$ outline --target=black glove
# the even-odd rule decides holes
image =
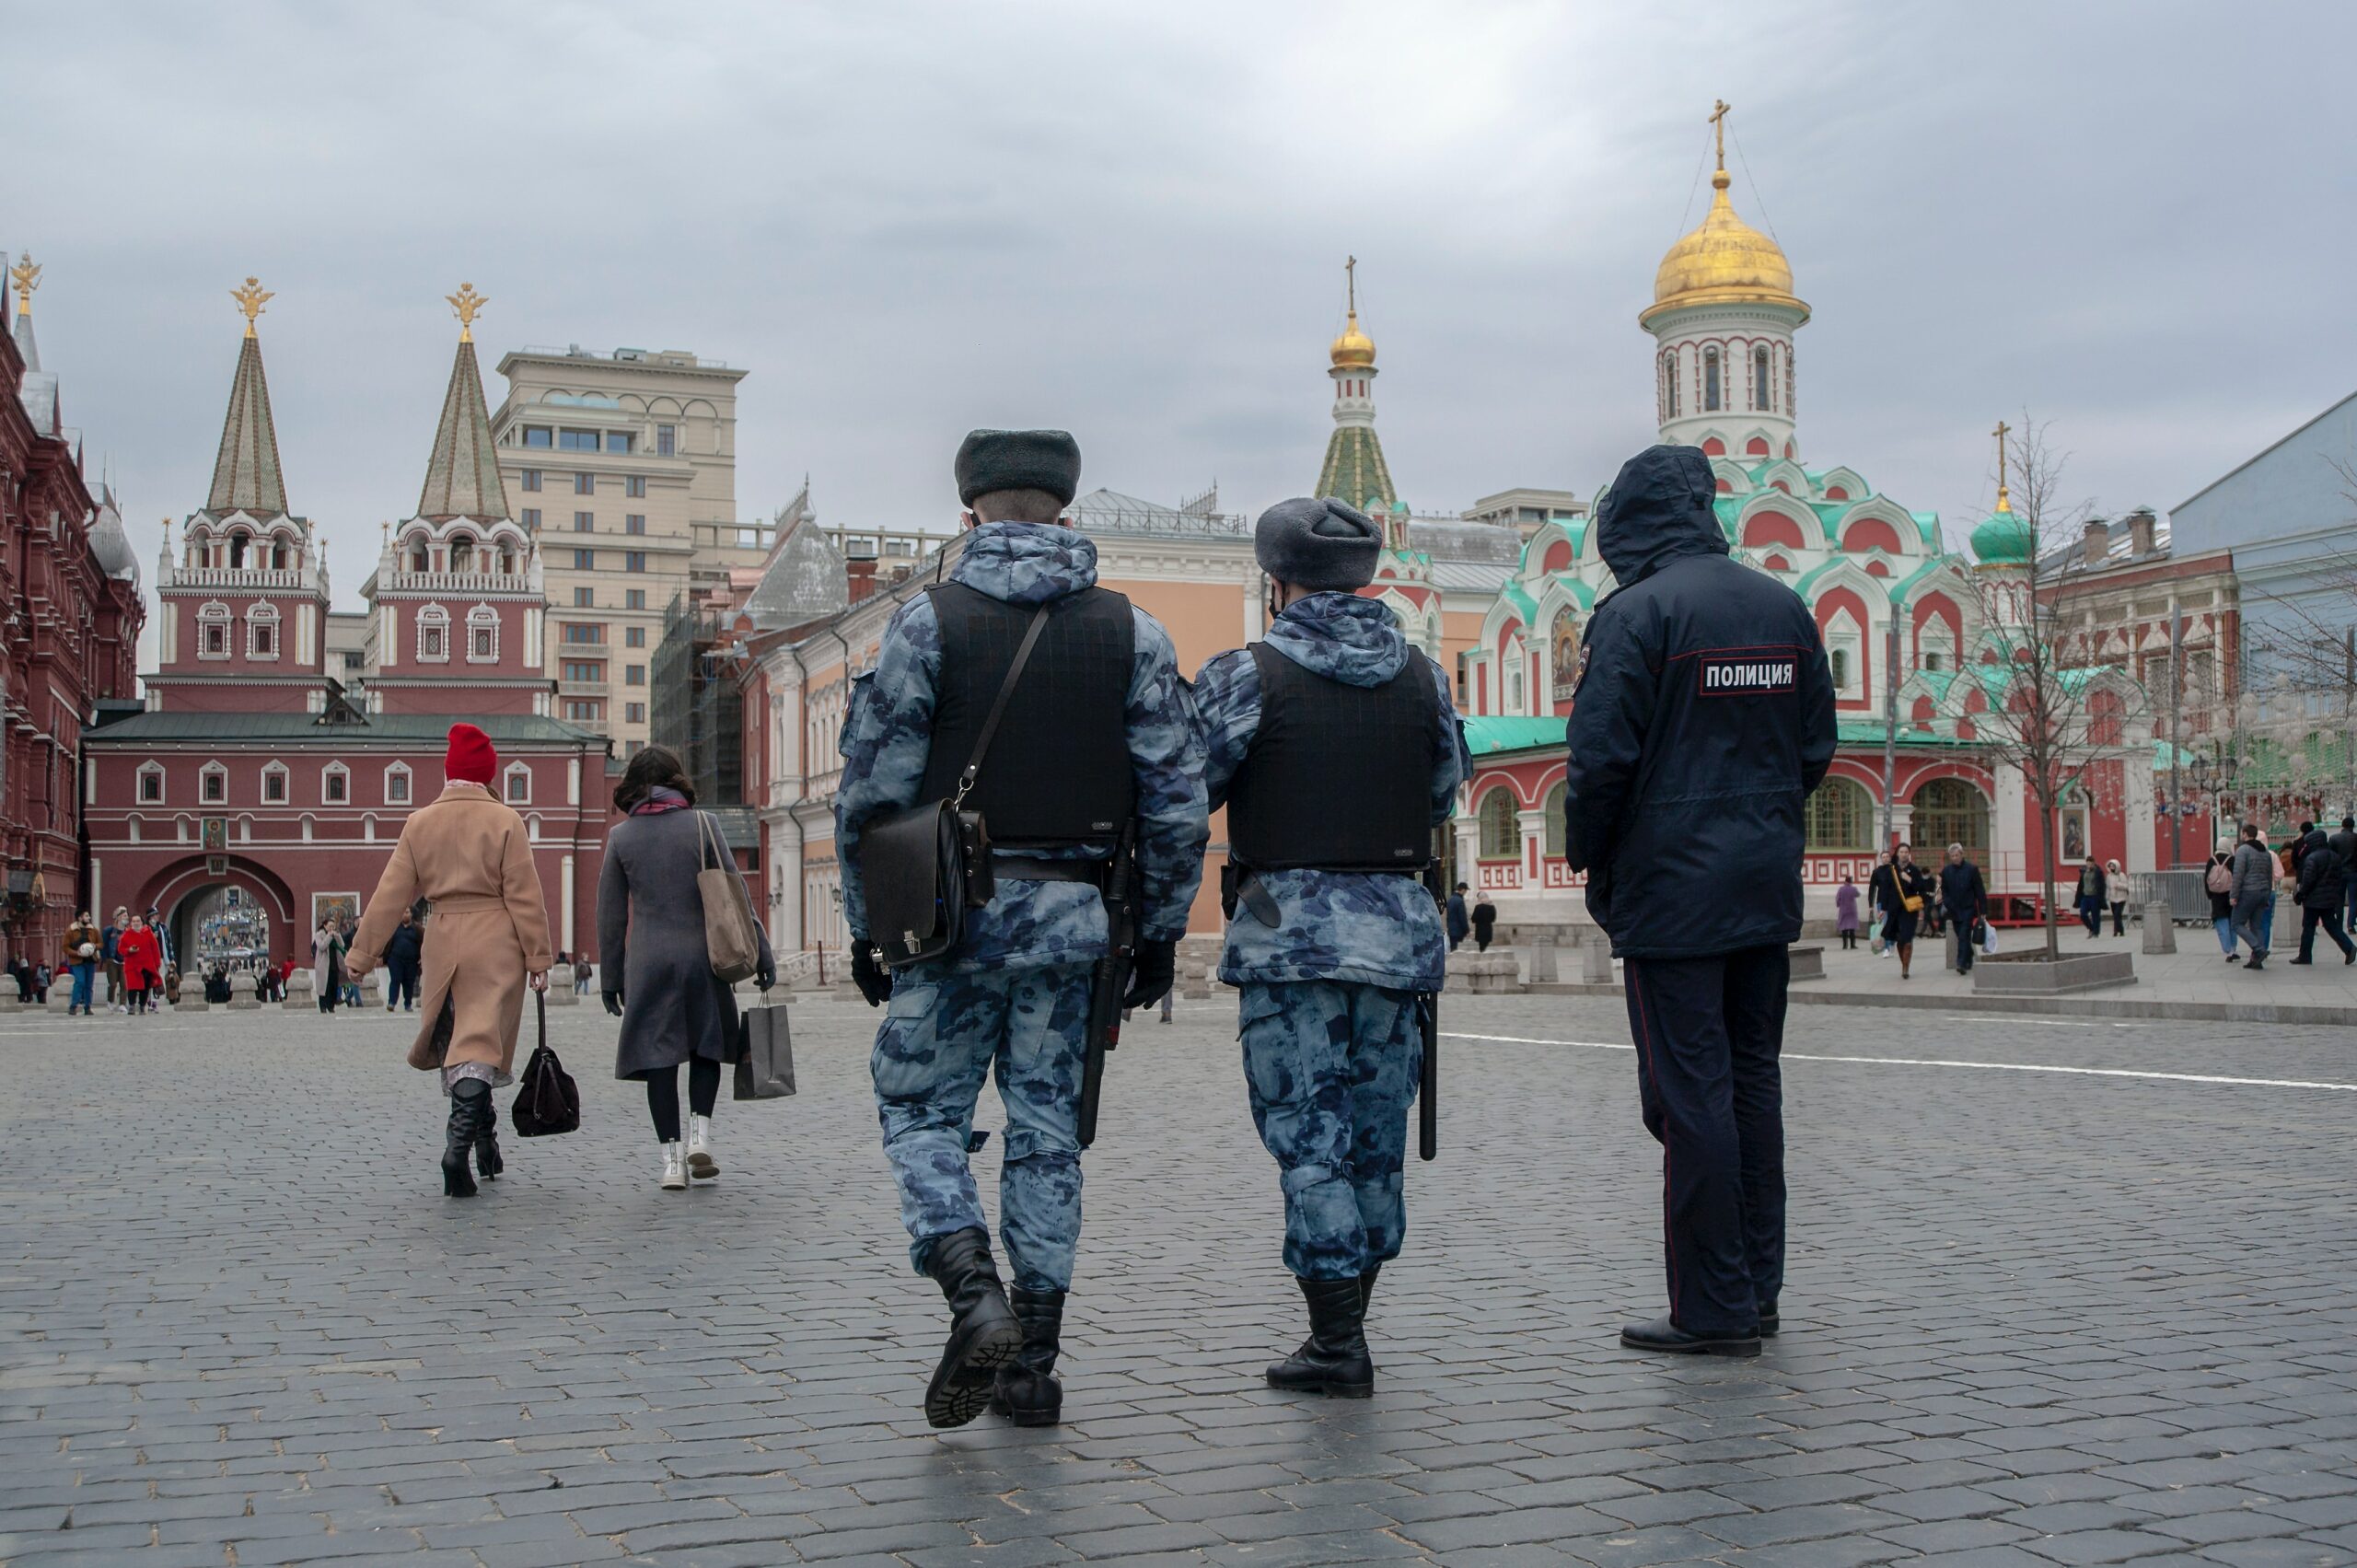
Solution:
[[[757,989],[765,993],[776,984],[776,970],[773,958],[765,957],[758,965],[754,977]]]
[[[601,993],[604,1005],[609,1014],[617,1017],[622,1016],[624,1012],[624,1001],[623,993],[617,991],[605,991]]]
[[[1133,949],[1132,973],[1129,987],[1122,999],[1122,1006],[1127,1010],[1156,1003],[1174,984],[1176,940],[1158,941],[1140,941]]]
[[[868,942],[857,941],[852,948],[852,976],[854,983],[872,1008],[883,1005],[892,993],[893,977],[877,963],[877,949]]]

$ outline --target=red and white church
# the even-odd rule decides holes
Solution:
[[[538,542],[512,517],[500,479],[470,324],[482,301],[468,287],[453,297],[462,330],[416,513],[390,529],[377,570],[360,590],[368,602],[369,677],[361,691],[327,672],[328,571],[310,520],[290,512],[255,322],[268,297],[251,279],[235,294],[247,318],[208,498],[185,522],[177,552],[168,531],[157,575],[157,668],[145,675],[146,708],[85,735],[88,907],[157,910],[180,953],[190,951],[191,923],[212,889],[236,887],[264,918],[271,956],[310,962],[310,934],[328,912],[355,913],[372,893],[409,811],[439,795],[447,727],[461,717],[487,731],[501,755],[497,792],[528,821],[558,948],[577,952],[595,928],[594,900],[607,828],[606,738],[557,720],[542,650],[545,601]]]
[[[1642,325],[1654,338],[1659,439],[1702,447],[1717,476],[1716,513],[1735,557],[1789,584],[1816,611],[1837,686],[1840,749],[1829,776],[1809,802],[1805,874],[1812,916],[1830,916],[1833,891],[1846,877],[1864,885],[1885,839],[1886,648],[1897,622],[1899,671],[1896,756],[1887,797],[1891,834],[1933,861],[1950,842],[1967,844],[1997,893],[2026,893],[2036,884],[2043,837],[2021,772],[1994,763],[1979,737],[1992,703],[2007,703],[2011,655],[2026,625],[2031,534],[2005,501],[1972,533],[1970,560],[1944,548],[1936,515],[1909,511],[1847,466],[1806,466],[1797,434],[1794,333],[1810,319],[1780,247],[1736,215],[1722,157],[1708,215],[1664,256]],[[1586,619],[1613,585],[1586,517],[1550,521],[1532,533],[1465,660],[1464,703],[1476,771],[1454,823],[1456,875],[1495,903],[1506,926],[1565,927],[1585,920],[1576,877],[1563,865],[1564,739]],[[2098,755],[2057,818],[2055,842],[2065,881],[2082,860],[2119,858],[2131,872],[2155,867],[2153,727],[2143,693],[2124,672],[2093,669],[2083,700]],[[1369,591],[1407,599],[1414,563],[1402,560]]]

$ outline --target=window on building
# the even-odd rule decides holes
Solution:
[[[1546,856],[1550,861],[1560,858],[1566,853],[1567,836],[1566,812],[1567,788],[1565,784],[1559,782],[1549,791],[1545,805],[1543,849]]]
[[[1927,846],[1933,855],[1944,857],[1947,843],[1960,843],[1977,860],[1985,859],[1990,840],[1989,802],[1975,786],[1963,780],[1950,777],[1929,781],[1917,790],[1912,801],[1910,838],[1917,843]]]
[[[495,662],[498,656],[499,638],[499,612],[485,603],[470,609],[468,617],[468,656],[470,662],[483,663]]]
[[[646,704],[643,703],[630,703],[625,705],[626,723],[644,723],[646,716]]]
[[[265,603],[257,605],[249,614],[249,654],[251,658],[274,661],[278,656],[277,630],[277,612],[273,607]]]
[[[542,470],[536,469],[527,469],[520,470],[519,484],[522,491],[529,493],[537,493],[542,491]]]
[[[625,609],[630,610],[644,611],[646,608],[646,593],[644,589],[625,589]]]
[[[644,573],[646,569],[646,553],[642,551],[625,552],[624,560],[624,571],[632,573]]]
[[[596,552],[594,549],[575,548],[573,552],[575,570],[594,570],[596,566]]]
[[[1521,853],[1517,805],[1512,787],[1498,784],[1483,796],[1479,809],[1480,833],[1480,857],[1486,859],[1517,859]]]
[[[628,665],[626,668],[625,681],[627,685],[643,686],[646,683],[646,667],[643,665]]]
[[[625,530],[628,535],[644,535],[646,531],[646,519],[644,514],[626,514]]]
[[[161,765],[151,763],[143,765],[138,773],[137,798],[141,804],[161,804],[165,798],[165,774]]]
[[[546,427],[526,427],[523,431],[523,445],[528,448],[550,448],[552,445],[552,431]]]
[[[448,613],[437,605],[428,605],[417,613],[417,659],[427,662],[447,662],[448,656]]]
[[[595,452],[600,449],[599,433],[594,430],[559,429],[557,436],[557,448],[563,450],[576,450]]]
[[[226,769],[219,763],[208,763],[200,772],[200,800],[206,805],[226,804],[227,797],[227,776]]]
[[[1755,347],[1753,354],[1753,409],[1767,412],[1772,405],[1769,350],[1764,346]]]
[[[570,721],[596,724],[603,721],[603,703],[596,701],[569,701],[565,703],[565,718]]]
[[[676,427],[668,424],[657,424],[656,431],[656,450],[658,455],[668,457],[676,454]]]
[[[475,568],[474,542],[470,537],[460,535],[452,539],[448,546],[449,570],[455,574],[471,573]]]
[[[632,498],[644,498],[646,494],[646,481],[644,475],[633,475],[625,477],[626,496]]]
[[[576,587],[573,591],[573,604],[575,608],[594,608],[595,599],[593,587]]]
[[[576,472],[574,477],[574,490],[575,494],[595,494],[595,475],[587,472]]]
[[[284,804],[288,798],[289,773],[284,766],[273,763],[264,769],[261,777],[261,800],[267,804]]]
[[[629,432],[608,432],[605,440],[605,450],[610,453],[629,455],[634,448],[634,436]]]
[[[386,770],[384,792],[387,804],[401,805],[409,803],[411,793],[411,772],[406,764],[394,763]]]
[[[561,639],[563,643],[602,645],[606,639],[606,628],[603,624],[566,622],[563,625]]]
[[[1810,796],[1805,806],[1805,845],[1810,852],[1863,852],[1874,847],[1873,805],[1864,786],[1852,779],[1829,775]]]
[[[1721,356],[1716,347],[1704,350],[1703,367],[1704,385],[1703,391],[1703,412],[1716,412],[1722,410],[1722,374]]]
[[[521,509],[521,521],[526,529],[530,532],[538,532],[541,525],[541,512],[540,508],[529,507]]]
[[[602,661],[576,660],[565,660],[562,667],[563,679],[568,683],[602,684],[605,678],[605,667]]]
[[[231,615],[228,606],[218,601],[209,601],[198,610],[200,656],[211,658],[228,658],[231,652],[229,637]]]
[[[412,542],[409,557],[409,570],[413,573],[424,574],[429,571],[431,565],[428,547],[422,538]]]
[[[1678,356],[1673,349],[1664,355],[1663,366],[1666,393],[1665,405],[1666,416],[1673,419],[1680,416],[1680,401],[1678,373]]]
[[[531,796],[529,769],[525,763],[517,762],[509,766],[504,776],[504,798],[511,805],[529,803]]]
[[[640,626],[631,626],[626,629],[626,646],[641,649],[646,645],[646,628]]]
[[[338,805],[349,803],[349,773],[343,764],[330,764],[322,772],[322,798],[325,803]]]
[[[575,511],[573,520],[574,531],[581,533],[595,532],[594,513],[589,511]]]
[[[1846,690],[1849,684],[1848,667],[1848,650],[1837,648],[1828,651],[1832,682],[1837,691]]]

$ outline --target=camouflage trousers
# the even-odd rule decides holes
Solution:
[[[969,1161],[972,1122],[984,1075],[993,1074],[1006,1117],[1000,1185],[1001,1238],[1016,1285],[1033,1290],[1068,1290],[1081,1220],[1081,1175],[1076,1131],[1091,968],[1084,963],[978,973],[951,973],[923,965],[900,972],[873,1050],[871,1066],[885,1152],[892,1167],[913,1266],[922,1272],[936,1237],[987,1225]]]
[[[1252,1113],[1263,1144],[1279,1165],[1286,1214],[1285,1264],[1296,1276],[1316,1279],[1351,1278],[1399,1254],[1404,1236],[1403,1168],[1408,1111],[1420,1082],[1422,1044],[1415,993],[1356,981],[1248,982],[1241,987],[1240,1040]]]

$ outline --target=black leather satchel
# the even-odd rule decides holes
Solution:
[[[1045,625],[1051,606],[1043,604],[1036,610],[998,691],[954,795],[870,819],[861,830],[859,865],[867,905],[869,937],[887,969],[896,969],[941,956],[963,939],[965,912],[988,905],[995,892],[987,825],[981,813],[962,810],[962,802],[976,782],[1007,703]]]
[[[520,1076],[518,1092],[510,1107],[514,1129],[520,1137],[557,1135],[575,1131],[581,1122],[579,1089],[546,1040],[546,1004],[544,992],[535,993],[539,1040]]]

